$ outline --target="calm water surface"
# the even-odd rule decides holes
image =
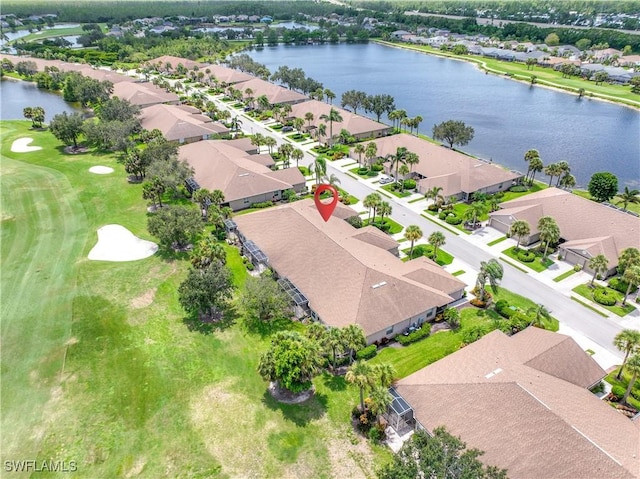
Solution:
[[[370,43],[355,45],[326,45],[266,47],[248,52],[254,59],[274,71],[281,65],[298,67],[336,93],[334,103],[339,105],[342,92],[352,89],[363,90],[370,94],[387,93],[394,97],[397,108],[407,110],[409,117],[423,116],[420,131],[430,135],[433,125],[450,119],[461,120],[475,129],[474,141],[462,148],[469,153],[521,171],[526,171],[523,155],[529,149],[538,149],[545,164],[562,160],[569,162],[580,186],[585,186],[595,171],[610,171],[618,176],[620,185],[640,187],[640,111],[596,100],[579,99],[575,96],[525,84],[494,75],[487,75],[468,63]],[[386,116],[382,120],[388,123]]]
[[[45,123],[50,122],[54,115],[61,113],[65,111],[69,113],[80,110],[75,108],[71,104],[67,102],[59,95],[38,89],[34,83],[7,79],[3,79],[0,83],[0,119],[5,120],[17,119],[24,120],[23,109],[30,106],[33,107],[40,106],[44,108],[45,112]]]

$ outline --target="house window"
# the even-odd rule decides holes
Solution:
[[[387,335],[392,334],[394,330],[394,326],[391,326],[390,328],[386,330],[385,334]]]
[[[244,200],[244,204],[249,204],[250,201],[248,201],[250,200],[245,198]]]
[[[428,318],[432,316],[433,314],[433,310],[432,310],[428,312],[427,311],[426,317]]]

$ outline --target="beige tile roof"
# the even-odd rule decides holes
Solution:
[[[194,168],[195,172],[194,178],[201,187],[211,190],[220,189],[228,202],[259,195],[267,194],[292,188],[291,184],[273,177],[270,169],[252,160],[250,155],[243,151],[228,145],[225,141],[205,140],[181,146],[179,150],[179,159],[185,161]]]
[[[416,418],[429,430],[442,425],[472,447],[485,451],[482,461],[506,469],[510,479],[555,478],[563,479],[632,478],[639,476],[640,433],[634,423],[580,386],[605,373],[572,339],[562,335],[531,327],[511,337],[497,331],[399,381],[396,389],[414,409]]]
[[[241,71],[226,67],[218,65],[208,65],[204,68],[210,70],[212,75],[221,82],[228,84],[233,84],[247,81],[251,80],[256,77],[247,73]]]
[[[205,68],[209,65],[202,63],[197,62],[185,58],[166,55],[150,60],[148,60],[147,63],[154,65],[160,62],[163,68],[166,63],[170,63],[174,70],[180,63],[187,69],[193,69],[195,65],[201,68]]]
[[[298,189],[303,187],[305,183],[305,178],[302,174],[298,168],[292,167],[294,168],[288,168],[280,169],[266,173],[266,175],[297,187]],[[248,158],[252,161],[256,161],[254,156]],[[267,156],[271,159],[270,155],[260,155],[260,157]]]
[[[640,248],[640,218],[616,210],[557,188],[549,188],[503,203],[502,209],[490,214],[504,221],[510,216],[514,219],[525,219],[530,225],[532,234],[538,233],[537,222],[541,216],[552,216],[558,224],[562,238],[566,241],[561,247],[588,251],[591,255],[604,254],[609,260],[609,269],[614,267],[622,250],[631,247]]]
[[[435,307],[448,304],[453,299],[438,289],[438,282],[427,285],[405,278],[403,274],[414,269],[384,249],[367,241],[362,241],[362,231],[354,228],[340,218],[354,215],[355,211],[341,205],[327,223],[323,221],[316,209],[312,199],[235,217],[239,230],[261,248],[269,258],[270,263],[281,276],[289,278],[307,297],[311,308],[330,326],[341,327],[351,324],[360,324],[368,336]],[[440,278],[450,277],[448,273],[441,269]],[[465,284],[460,282],[460,291]]]
[[[343,122],[333,122],[333,132],[334,136],[338,136],[341,130],[345,129],[353,135],[359,135],[378,132],[391,132],[391,127],[387,125],[374,121],[366,117],[360,116],[336,106],[332,105],[316,100],[309,100],[292,106],[291,116],[304,119],[306,113],[310,112],[314,115],[314,119],[311,124],[317,126],[325,121],[320,119],[320,115],[329,115],[331,107],[338,111],[343,119]],[[327,122],[327,136],[329,133],[329,128]],[[305,119],[305,125],[309,124]]]
[[[251,138],[247,137],[242,137],[244,138],[239,138],[226,141],[226,144],[242,150],[250,154],[256,154],[257,150],[257,147],[251,143]]]
[[[148,130],[159,129],[168,140],[173,141],[216,134],[224,134],[229,132],[228,128],[221,124],[216,122],[212,122],[210,118],[204,115],[196,108],[183,105],[172,105],[158,104],[142,109],[141,114],[141,121],[142,127]]]
[[[398,134],[374,140],[377,145],[377,156],[384,157],[389,154],[395,154],[398,147],[404,147],[418,155],[420,161],[412,170],[428,179],[434,177],[442,177],[442,184],[438,184],[434,179],[432,186],[446,187],[454,194],[460,192],[471,193],[500,183],[517,179],[523,175],[508,171],[497,165],[478,160],[466,155],[408,134]],[[460,188],[459,192],[453,192],[458,183]],[[454,175],[458,178],[453,179],[447,175]]]
[[[129,103],[143,107],[157,104],[168,103],[175,103],[179,101],[179,97],[175,93],[167,92],[163,89],[157,87],[150,83],[128,83],[122,82],[114,85],[112,96],[116,96],[123,100],[129,101]]]
[[[294,103],[307,100],[309,98],[304,95],[295,91],[276,85],[258,78],[254,78],[250,80],[241,82],[235,84],[234,87],[242,92],[249,88],[254,92],[253,94],[255,98],[265,95],[268,99],[270,104],[275,104]]]

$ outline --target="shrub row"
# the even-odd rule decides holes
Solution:
[[[361,360],[371,359],[377,355],[377,347],[374,343],[356,352],[356,359]]]
[[[420,329],[413,332],[406,336],[401,334],[401,335],[396,336],[396,340],[403,345],[407,345],[418,341],[429,336],[430,332],[430,325],[426,324],[423,324]]]
[[[513,192],[524,192],[528,191],[528,187],[520,185],[518,185],[510,187],[508,191]]]
[[[252,208],[259,208],[257,209],[263,208],[267,208],[273,206],[274,203],[271,201],[267,201],[263,202],[259,202],[253,203],[249,206]]]

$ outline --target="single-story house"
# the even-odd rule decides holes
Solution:
[[[446,147],[437,145],[409,134],[399,134],[373,140],[377,146],[377,155],[383,158],[389,154],[396,154],[398,147],[405,147],[409,151],[417,154],[420,160],[418,164],[413,167],[412,175],[418,178],[418,191],[423,194],[434,187],[443,187],[441,194],[446,198],[457,198],[467,201],[474,192],[492,193],[508,190],[513,184],[519,182],[523,175],[518,172],[508,171],[497,165],[474,158]],[[386,171],[390,174],[396,174],[390,168],[389,164],[385,164]],[[356,154],[352,151],[350,156],[357,158]]]
[[[253,91],[253,95],[256,99],[265,94],[271,105],[280,104],[294,104],[307,101],[308,97],[300,93],[255,77],[250,80],[241,82],[234,84],[234,88],[244,93],[249,88]]]
[[[205,68],[209,65],[184,58],[166,55],[150,60],[147,62],[150,66],[157,67],[159,71],[168,72],[174,71],[181,63],[186,69],[191,70],[195,67],[201,68]]]
[[[257,267],[271,267],[279,279],[285,279],[299,291],[304,299],[298,306],[310,317],[332,327],[343,327],[355,323],[362,327],[369,344],[392,338],[412,326],[416,327],[435,318],[437,311],[462,298],[465,284],[428,259],[419,258],[404,263],[396,256],[398,245],[392,238],[373,227],[355,228],[343,219],[358,214],[349,207],[339,205],[327,223],[322,219],[311,198],[235,217],[239,237],[242,242],[251,241],[263,254],[263,261],[254,258]]]
[[[219,81],[223,85],[230,85],[251,80],[255,78],[253,75],[234,69],[218,65],[211,64],[205,67],[204,70],[210,70],[210,75]]]
[[[440,425],[463,440],[469,449],[475,448],[485,452],[480,458],[483,463],[506,470],[510,479],[552,478],[557,479],[631,479],[640,477],[640,430],[637,424],[601,400],[588,389],[599,383],[606,373],[571,337],[532,327],[509,337],[497,329],[479,340],[400,380],[392,391],[403,415],[394,414],[394,407],[387,414],[390,424],[397,427],[407,426],[431,432]]]
[[[236,148],[221,140],[207,140],[180,146],[179,151],[179,159],[185,161],[195,170],[194,179],[200,187],[210,190],[221,190],[225,197],[225,204],[235,211],[249,208],[254,203],[281,200],[283,191],[292,189],[299,193],[305,189],[305,178],[297,168],[280,169],[275,171],[264,165],[259,155],[251,155],[240,149]]]
[[[172,92],[169,92],[150,83],[128,83],[122,82],[114,84],[112,96],[116,96],[123,100],[127,100],[131,104],[144,108],[150,106],[160,104],[166,104],[177,105],[179,102],[179,96]]]
[[[148,130],[157,129],[161,131],[166,139],[170,141],[176,141],[180,143],[189,143],[202,140],[206,140],[214,136],[229,134],[230,129],[218,122],[213,122],[210,117],[205,115],[197,108],[185,105],[172,105],[158,104],[141,109],[141,123],[142,127]]]
[[[631,247],[640,249],[640,218],[624,212],[575,195],[567,191],[552,187],[502,203],[500,210],[490,213],[489,225],[504,233],[508,233],[512,223],[517,220],[524,220],[529,223],[531,232],[522,242],[526,245],[539,241],[538,220],[545,215],[555,218],[560,230],[561,242],[559,246],[559,253],[568,263],[581,265],[584,269],[589,270],[588,263],[592,257],[602,254],[609,260],[607,276],[615,272],[619,256],[624,249]]]
[[[316,129],[321,122],[326,124],[326,136],[323,140],[328,141],[328,137],[330,133],[329,123],[319,118],[323,115],[329,115],[332,108],[338,112],[342,118],[342,122],[333,122],[332,126],[334,139],[338,137],[342,129],[347,130],[353,136],[358,139],[371,138],[376,138],[388,135],[392,129],[390,126],[375,121],[363,116],[358,115],[344,109],[316,100],[311,100],[293,105],[290,117],[295,117],[304,119],[307,113],[312,113],[314,118],[311,122],[311,127]],[[308,127],[309,123],[305,119],[305,127]]]

